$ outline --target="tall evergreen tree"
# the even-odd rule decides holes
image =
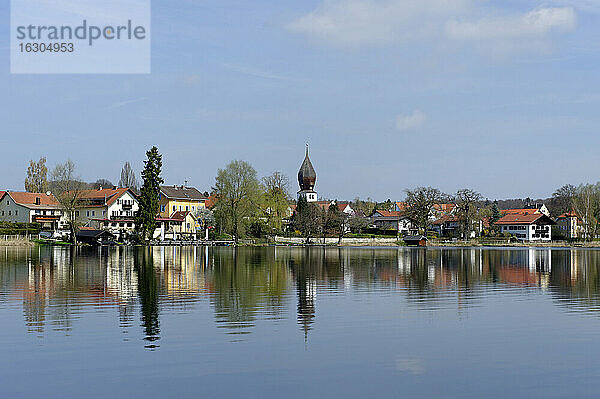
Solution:
[[[144,163],[144,169],[141,174],[143,183],[140,191],[139,202],[139,209],[136,218],[136,225],[142,239],[145,240],[152,235],[155,229],[156,221],[155,219],[159,212],[159,193],[160,185],[164,182],[161,176],[162,160],[162,156],[158,151],[157,147],[155,146],[146,152],[147,159]]]
[[[489,220],[490,227],[495,230],[497,230],[496,222],[502,217],[502,216],[497,204],[497,201],[494,201],[494,203],[492,207],[492,213]]]

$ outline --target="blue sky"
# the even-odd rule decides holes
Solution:
[[[468,186],[490,198],[545,197],[562,184],[600,181],[599,157],[600,53],[600,6],[593,0],[551,1],[420,0],[244,1],[154,0],[152,7],[152,73],[148,75],[11,75],[9,55],[9,8],[5,1],[1,7],[0,117],[2,121],[0,188],[22,189],[27,160],[45,155],[50,167],[70,157],[78,166],[80,176],[89,181],[105,177],[116,183],[123,161],[130,161],[139,173],[146,149],[155,144],[163,154],[165,182],[180,185],[185,179],[203,191],[213,186],[216,170],[235,158],[251,162],[261,176],[278,169],[290,177],[294,191],[306,141],[311,143],[311,158],[318,174],[316,190],[325,197],[343,199],[370,197],[380,200],[402,198],[404,188],[430,184],[450,193]]]

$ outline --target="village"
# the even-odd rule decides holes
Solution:
[[[518,208],[500,208],[497,201],[491,202],[472,190],[462,190],[453,198],[427,186],[407,191],[405,200],[378,203],[359,200],[347,201],[321,199],[315,190],[317,175],[310,159],[307,145],[305,156],[298,172],[298,190],[295,198],[291,198],[287,178],[278,172],[264,180],[264,194],[273,200],[249,206],[256,208],[228,219],[218,215],[228,215],[226,194],[218,192],[219,182],[210,191],[185,184],[160,184],[156,193],[157,207],[152,228],[145,240],[139,240],[140,193],[129,163],[118,186],[103,186],[101,180],[92,188],[77,189],[76,199],[71,198],[68,210],[55,192],[0,191],[0,236],[16,238],[32,238],[39,242],[50,243],[54,242],[99,245],[146,243],[164,245],[207,244],[230,244],[239,242],[293,244],[417,245],[424,246],[429,242],[447,244],[458,243],[472,243],[479,238],[484,242],[534,244],[559,242],[570,243],[593,240],[596,236],[595,228],[591,233],[589,224],[575,209],[575,200],[562,198],[562,211],[554,216],[545,204],[527,200]],[[32,160],[29,176],[37,174]],[[248,197],[250,193],[241,193],[240,204]],[[33,176],[38,180],[47,176]]]

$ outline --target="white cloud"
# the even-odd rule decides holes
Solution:
[[[500,10],[487,5],[488,0],[326,0],[314,10],[290,23],[287,28],[293,32],[302,34],[319,43],[344,47],[357,47],[400,44],[418,41],[428,41],[433,46],[454,43],[471,43],[475,41],[488,43],[488,50],[494,52],[497,48],[507,52],[514,50],[537,48],[545,49],[551,47],[552,33],[573,30],[577,25],[577,17],[575,9],[571,7],[543,7],[524,12]]]
[[[313,39],[336,45],[349,46],[375,45],[395,42],[428,35],[439,29],[441,22],[440,18],[449,15],[460,15],[461,10],[465,11],[474,0],[325,0],[323,4],[312,12],[299,18],[287,26],[292,31],[307,35]]]
[[[566,31],[574,29],[577,24],[577,17],[573,8],[565,7],[567,8],[541,8],[522,14],[513,15],[506,17],[483,19],[473,22],[461,22],[454,20],[448,21],[446,28],[446,33],[449,38],[457,40],[492,40],[521,39],[531,37],[542,37],[553,31]]]
[[[417,128],[424,124],[426,120],[426,114],[419,110],[415,110],[412,114],[408,115],[399,115],[396,120],[396,130],[403,131],[412,130]]]

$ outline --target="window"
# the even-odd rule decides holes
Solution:
[[[173,205],[173,211],[176,211],[176,207],[177,206]]]
[[[15,210],[15,215],[18,215],[18,210]]]
[[[180,212],[181,211],[183,210],[183,206],[180,205],[179,208]]]
[[[90,216],[90,212],[88,211],[86,211],[86,217],[89,217]]]
[[[184,210],[189,211],[189,206],[186,206],[186,209]]]
[[[192,211],[195,211],[195,206],[192,206]]]
[[[161,205],[161,212],[165,212],[165,205]]]
[[[132,227],[132,223],[127,223],[127,227]]]
[[[92,213],[92,216],[95,216],[95,211],[90,212]]]
[[[75,217],[79,217],[80,216],[80,212],[79,211],[75,211]]]
[[[8,212],[9,217],[10,216],[12,215],[12,211],[10,209]]]

